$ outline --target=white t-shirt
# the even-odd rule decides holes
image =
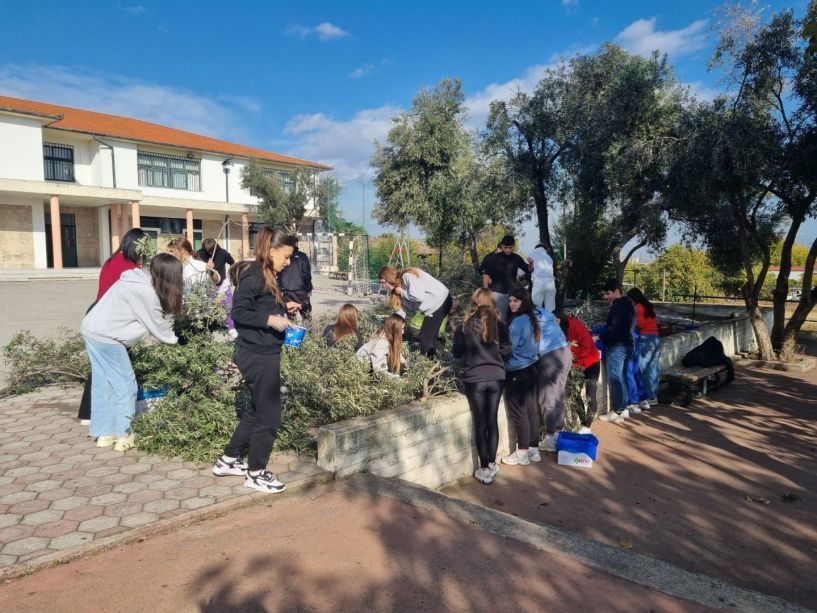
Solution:
[[[185,262],[183,269],[183,279],[185,285],[192,285],[192,284],[205,282],[210,280],[207,270],[207,264],[204,262],[191,257]]]

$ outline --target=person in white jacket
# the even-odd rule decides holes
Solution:
[[[530,256],[533,260],[533,268],[531,272],[532,286],[531,296],[534,306],[543,306],[547,311],[552,312],[556,307],[555,300],[556,294],[556,290],[553,266],[553,260],[547,252],[542,244],[537,244]]]
[[[383,326],[376,331],[369,342],[360,347],[356,354],[358,358],[369,362],[375,372],[383,372],[398,377],[402,374],[406,367],[406,362],[402,354],[402,343],[405,321],[400,315],[392,314],[385,319]]]
[[[197,258],[197,254],[194,250],[190,242],[186,239],[175,238],[168,243],[168,252],[178,258],[183,263],[183,279],[185,287],[189,287],[195,284],[202,283],[209,281],[214,284],[218,284],[222,281],[219,274],[215,269],[212,261],[205,262]]]
[[[136,269],[125,271],[120,278],[86,315],[81,324],[81,331],[91,363],[92,375],[90,436],[97,438],[97,447],[113,446],[116,451],[124,451],[133,446],[133,436],[130,432],[130,422],[135,411],[137,386],[134,372],[126,349],[148,335],[166,344],[175,344],[178,340],[167,317],[181,312],[183,287],[181,262],[170,254],[158,254],[151,263],[150,270]]]
[[[408,268],[400,270],[390,266],[383,266],[379,272],[380,282],[391,290],[390,305],[406,319],[407,314],[419,311],[423,313],[424,317],[418,336],[422,352],[429,357],[436,355],[436,340],[445,317],[450,313],[453,303],[451,295],[447,287],[427,272],[417,268]]]

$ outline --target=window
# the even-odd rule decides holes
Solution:
[[[168,155],[163,155],[138,151],[138,181],[140,186],[157,187],[195,191],[200,191],[200,160]]]
[[[249,248],[255,250],[257,235],[260,229],[263,224],[258,222],[249,222],[248,226],[249,230]]]
[[[264,175],[270,177],[276,176],[279,179],[281,187],[287,192],[291,192],[294,187],[294,180],[292,172],[284,170],[268,168],[262,168],[261,170]],[[255,189],[250,188],[250,192],[252,196],[259,197],[259,195]]]
[[[50,143],[43,143],[44,173],[45,180],[49,180],[70,182],[74,182],[74,151],[72,146]]]

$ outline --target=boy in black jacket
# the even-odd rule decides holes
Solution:
[[[278,281],[285,300],[289,302],[295,302],[300,305],[298,311],[303,319],[309,319],[312,310],[311,295],[313,289],[311,267],[308,257],[296,247],[290,259],[290,265],[278,274]]]
[[[607,325],[605,330],[600,336],[605,348],[605,363],[613,410],[604,415],[600,416],[601,420],[619,423],[640,410],[628,409],[629,401],[629,393],[627,374],[634,349],[633,337],[636,325],[636,308],[632,300],[622,293],[621,283],[611,278],[602,288],[601,295],[604,302],[610,306],[607,318]]]

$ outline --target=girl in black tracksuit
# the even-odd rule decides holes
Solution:
[[[497,412],[504,385],[505,375],[504,359],[510,356],[511,348],[507,327],[501,322],[490,290],[481,287],[472,296],[469,311],[462,325],[455,331],[453,352],[455,357],[463,359],[461,378],[473,417],[476,444],[480,465],[473,476],[486,485],[492,482],[497,472],[496,457],[498,438]]]
[[[234,360],[250,389],[251,400],[222,456],[213,467],[213,473],[219,476],[234,475],[246,475],[245,486],[265,493],[278,493],[284,491],[285,485],[266,469],[281,419],[280,370],[280,353],[289,321],[287,317],[287,306],[276,280],[276,274],[288,265],[297,239],[269,226],[261,226],[256,241],[256,259],[243,274],[233,299],[231,314],[238,336]],[[246,465],[240,459],[245,450],[249,452]]]

